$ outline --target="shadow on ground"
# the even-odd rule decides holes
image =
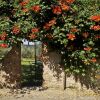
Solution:
[[[30,65],[22,65],[22,83],[21,81],[22,87],[26,87],[27,85],[27,87],[38,86],[42,86],[43,82],[43,66],[41,62],[40,62],[36,64],[34,64],[34,63]]]

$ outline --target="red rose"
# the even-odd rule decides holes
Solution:
[[[23,12],[27,12],[30,11],[26,8],[23,8],[22,10]]]
[[[86,51],[89,51],[93,49],[91,47],[87,47],[83,49]]]
[[[36,12],[38,12],[42,9],[41,8],[39,5],[35,5],[31,7],[32,10]]]
[[[20,28],[18,26],[14,26],[12,29],[12,33],[17,34],[21,33],[20,32]]]
[[[92,58],[90,61],[94,63],[97,61],[96,58]]]
[[[67,35],[69,40],[73,40],[76,39],[75,35],[70,33],[68,34]]]
[[[95,26],[91,26],[90,29],[97,31],[100,30],[100,25],[93,25]]]
[[[8,46],[7,44],[3,43],[4,44],[0,44],[0,47],[5,48],[9,47]]]
[[[35,39],[37,37],[36,34],[30,34],[29,38],[31,39]]]
[[[0,40],[5,40],[7,36],[6,32],[3,32],[0,36]]]
[[[89,34],[88,32],[84,32],[83,34],[82,32],[82,36],[85,38],[86,38],[90,35]]]
[[[63,0],[69,4],[71,4],[76,0]]]
[[[67,5],[63,3],[61,5],[62,10],[66,10],[66,11],[70,10],[70,6]]]
[[[29,2],[29,0],[25,0],[21,2],[20,5],[21,6],[26,6]]]
[[[48,24],[50,25],[48,26],[54,26],[52,25],[56,24],[56,19],[51,19],[53,20],[50,20]]]
[[[53,10],[53,13],[58,15],[62,13],[61,7],[59,6],[54,6],[52,12]]]
[[[100,15],[93,15],[95,16],[91,16],[90,19],[91,20],[97,22],[99,22],[100,20]]]
[[[31,31],[32,33],[36,33],[40,31],[39,30],[38,28],[32,28]]]

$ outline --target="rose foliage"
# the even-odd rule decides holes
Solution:
[[[99,64],[97,64],[97,60],[99,52],[100,32],[100,1],[98,0],[1,0],[0,3],[0,42],[1,40],[0,46],[5,48],[10,46],[19,41],[23,41],[21,40],[26,39],[32,41],[38,40],[42,42],[45,46],[50,47],[59,51],[62,55],[62,61],[65,67],[65,70],[72,73],[79,73],[84,76],[87,72],[87,70],[93,71],[97,69],[99,66]]]

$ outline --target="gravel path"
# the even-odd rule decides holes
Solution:
[[[25,88],[21,90],[16,90],[18,91],[14,90],[13,91],[6,89],[0,89],[0,100],[100,100],[100,96],[99,94],[95,94],[93,91],[87,90],[83,90],[71,89],[69,88],[64,91],[59,89],[49,89],[43,90],[39,89],[27,88],[29,89]]]

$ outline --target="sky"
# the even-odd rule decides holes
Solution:
[[[30,42],[24,39],[23,41],[22,39],[23,44],[26,45],[34,45],[34,42]],[[40,41],[35,42],[38,44],[40,44]]]

